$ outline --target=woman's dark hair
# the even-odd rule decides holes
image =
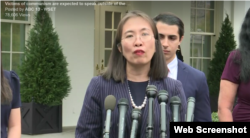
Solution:
[[[12,100],[12,91],[11,89],[8,81],[5,77],[3,72],[2,61],[2,52],[1,53],[0,51],[1,57],[1,104],[10,104]],[[2,51],[2,41],[1,43],[1,51]]]
[[[118,49],[119,45],[120,46],[122,34],[123,27],[127,20],[133,17],[140,17],[147,21],[150,25],[153,31],[156,42],[155,43],[156,51],[153,56],[151,60],[150,70],[148,74],[149,78],[150,76],[152,80],[159,80],[164,78],[168,76],[167,64],[166,66],[164,55],[161,44],[158,40],[158,32],[153,20],[146,14],[140,11],[136,10],[135,11],[131,11],[126,14],[121,20],[118,25],[117,31],[114,43],[113,42],[113,47],[109,60],[108,65],[106,70],[102,75],[105,79],[109,79],[113,78],[115,81],[119,81],[123,82],[126,77],[126,59]]]
[[[241,29],[239,37],[239,48],[238,48],[236,53],[234,57],[234,61],[239,64],[240,64],[240,77],[241,81],[246,82],[248,82],[250,78],[250,8],[249,8],[246,14],[245,18],[241,27]]]

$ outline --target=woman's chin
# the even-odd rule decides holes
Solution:
[[[151,63],[147,61],[137,61],[133,63],[135,64],[133,65],[139,65],[141,66],[146,65]]]

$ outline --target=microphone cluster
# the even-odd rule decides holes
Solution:
[[[160,90],[158,93],[156,86],[152,85],[148,85],[146,90],[146,94],[148,99],[148,117],[146,131],[146,137],[149,138],[153,138],[154,120],[154,101],[156,97],[157,97],[159,105],[160,105],[160,120],[161,118],[160,125],[160,137],[162,138],[166,138],[167,134],[166,135],[167,129],[166,106],[167,106],[169,95],[168,97],[168,92],[165,90]],[[125,137],[126,119],[126,115],[128,108],[129,103],[127,99],[125,98],[121,98],[118,102],[117,106],[119,110],[119,115],[118,134],[118,138],[123,138]],[[111,125],[111,113],[114,109],[116,104],[116,99],[113,95],[109,95],[105,98],[104,107],[105,105],[106,114],[105,127],[104,125],[103,137],[105,138],[109,138],[110,129]],[[170,105],[172,113],[172,122],[179,122],[180,120],[180,116],[179,114],[181,105],[181,101],[179,97],[178,96],[174,96],[170,98]],[[132,110],[131,119],[132,117],[132,124],[130,138],[136,138],[137,133],[139,124],[141,117],[141,109],[136,108]],[[188,98],[187,107],[187,112],[185,116],[185,121],[188,122],[193,122],[194,115],[195,99],[194,97],[190,97]]]

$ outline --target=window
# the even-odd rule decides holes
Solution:
[[[212,58],[212,49],[214,38],[215,33],[214,29],[214,25],[215,5],[214,1],[191,1],[191,27],[190,48],[190,65],[197,69],[198,69],[204,72],[207,77],[208,73],[208,69],[210,62]]]
[[[29,13],[27,7],[28,9],[27,2],[23,1],[1,1],[1,19],[4,19],[18,21],[28,21],[29,18],[28,18]]]
[[[109,58],[111,54],[113,44],[116,34],[117,29],[119,22],[121,19],[122,12],[109,11],[105,11],[105,29],[104,27],[105,35],[105,50],[104,48],[105,54],[104,53],[105,57],[104,59],[105,65],[106,68],[109,60]]]
[[[1,1],[1,29],[2,55],[2,65],[4,70],[14,70],[19,76],[19,66],[21,65],[21,61],[24,55],[25,41],[26,35],[25,37],[26,31],[26,24],[29,24],[29,15],[30,15],[28,11],[24,11],[26,7],[27,9],[26,2],[22,1]]]

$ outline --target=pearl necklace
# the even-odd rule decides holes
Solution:
[[[140,109],[140,110],[145,107],[147,99],[147,96],[145,96],[144,100],[141,106],[136,106],[136,105],[133,100],[130,90],[129,83],[128,85],[128,81],[127,79],[127,83],[130,97],[132,106],[135,108]],[[150,78],[148,81],[148,86],[150,83]]]

